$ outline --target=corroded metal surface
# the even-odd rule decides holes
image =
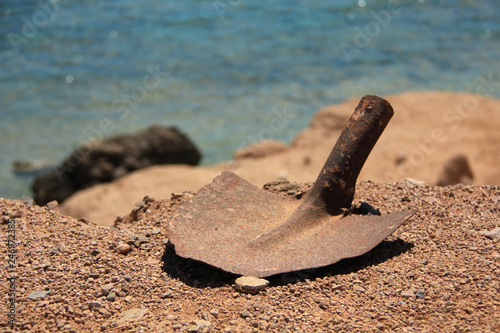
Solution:
[[[170,241],[174,244],[176,253],[183,257],[199,260],[232,273],[260,277],[298,270],[319,267],[334,263],[344,258],[354,257],[368,252],[413,215],[415,211],[401,212],[383,216],[341,215],[341,208],[350,208],[357,177],[368,155],[393,114],[392,108],[387,101],[375,96],[365,96],[360,102],[336,144],[310,192],[303,200],[289,199],[260,189],[231,172],[224,172],[201,190],[191,201],[181,204],[172,216],[168,226]]]

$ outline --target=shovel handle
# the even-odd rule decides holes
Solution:
[[[394,112],[391,106],[385,99],[372,95],[365,95],[360,101],[336,143],[322,169],[307,199],[309,203],[318,208],[325,208],[328,213],[332,215],[338,214],[342,208],[350,208],[354,196],[356,180],[367,158],[392,116]]]

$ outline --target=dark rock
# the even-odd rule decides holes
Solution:
[[[462,183],[467,185],[472,184],[473,180],[473,174],[467,159],[465,155],[457,155],[448,160],[445,164],[439,176],[436,184],[439,186],[453,185]]]
[[[32,185],[32,189],[35,195],[35,202],[39,205],[43,205],[55,199],[60,203],[77,191],[98,184],[112,181],[133,171],[153,165],[162,164],[182,164],[197,165],[201,159],[201,154],[197,147],[193,144],[187,136],[174,127],[166,128],[158,126],[153,126],[146,131],[133,135],[124,135],[97,142],[91,142],[78,148],[56,168],[37,177]]]
[[[425,292],[419,291],[416,293],[416,297],[419,298],[424,299],[425,297]]]

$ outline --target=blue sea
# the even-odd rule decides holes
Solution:
[[[262,139],[278,139],[288,142],[309,123],[315,111],[324,106],[369,93],[382,95],[414,90],[475,91],[480,77],[500,82],[500,2],[492,0],[358,0],[308,0],[184,0],[180,1],[140,0],[99,1],[93,0],[1,0],[0,12],[0,197],[18,198],[24,195],[31,196],[30,185],[34,174],[15,174],[11,165],[17,160],[42,161],[52,164],[60,161],[79,145],[93,139],[140,131],[153,124],[175,125],[190,136],[203,152],[203,164],[207,165],[230,159],[235,148]],[[500,88],[491,93],[500,98]]]

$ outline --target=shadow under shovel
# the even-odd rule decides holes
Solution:
[[[398,239],[388,241],[388,240],[383,241],[372,250],[358,257],[344,259],[338,262],[328,266],[279,274],[265,278],[270,281],[270,286],[279,286],[301,282],[307,279],[312,280],[329,276],[341,275],[354,273],[371,266],[375,266],[404,253],[414,247],[414,244],[397,238]],[[238,275],[228,273],[222,270],[199,261],[191,259],[186,259],[178,256],[172,246],[167,246],[162,259],[164,263],[162,270],[171,277],[178,279],[189,286],[199,288],[216,288],[232,284]]]

